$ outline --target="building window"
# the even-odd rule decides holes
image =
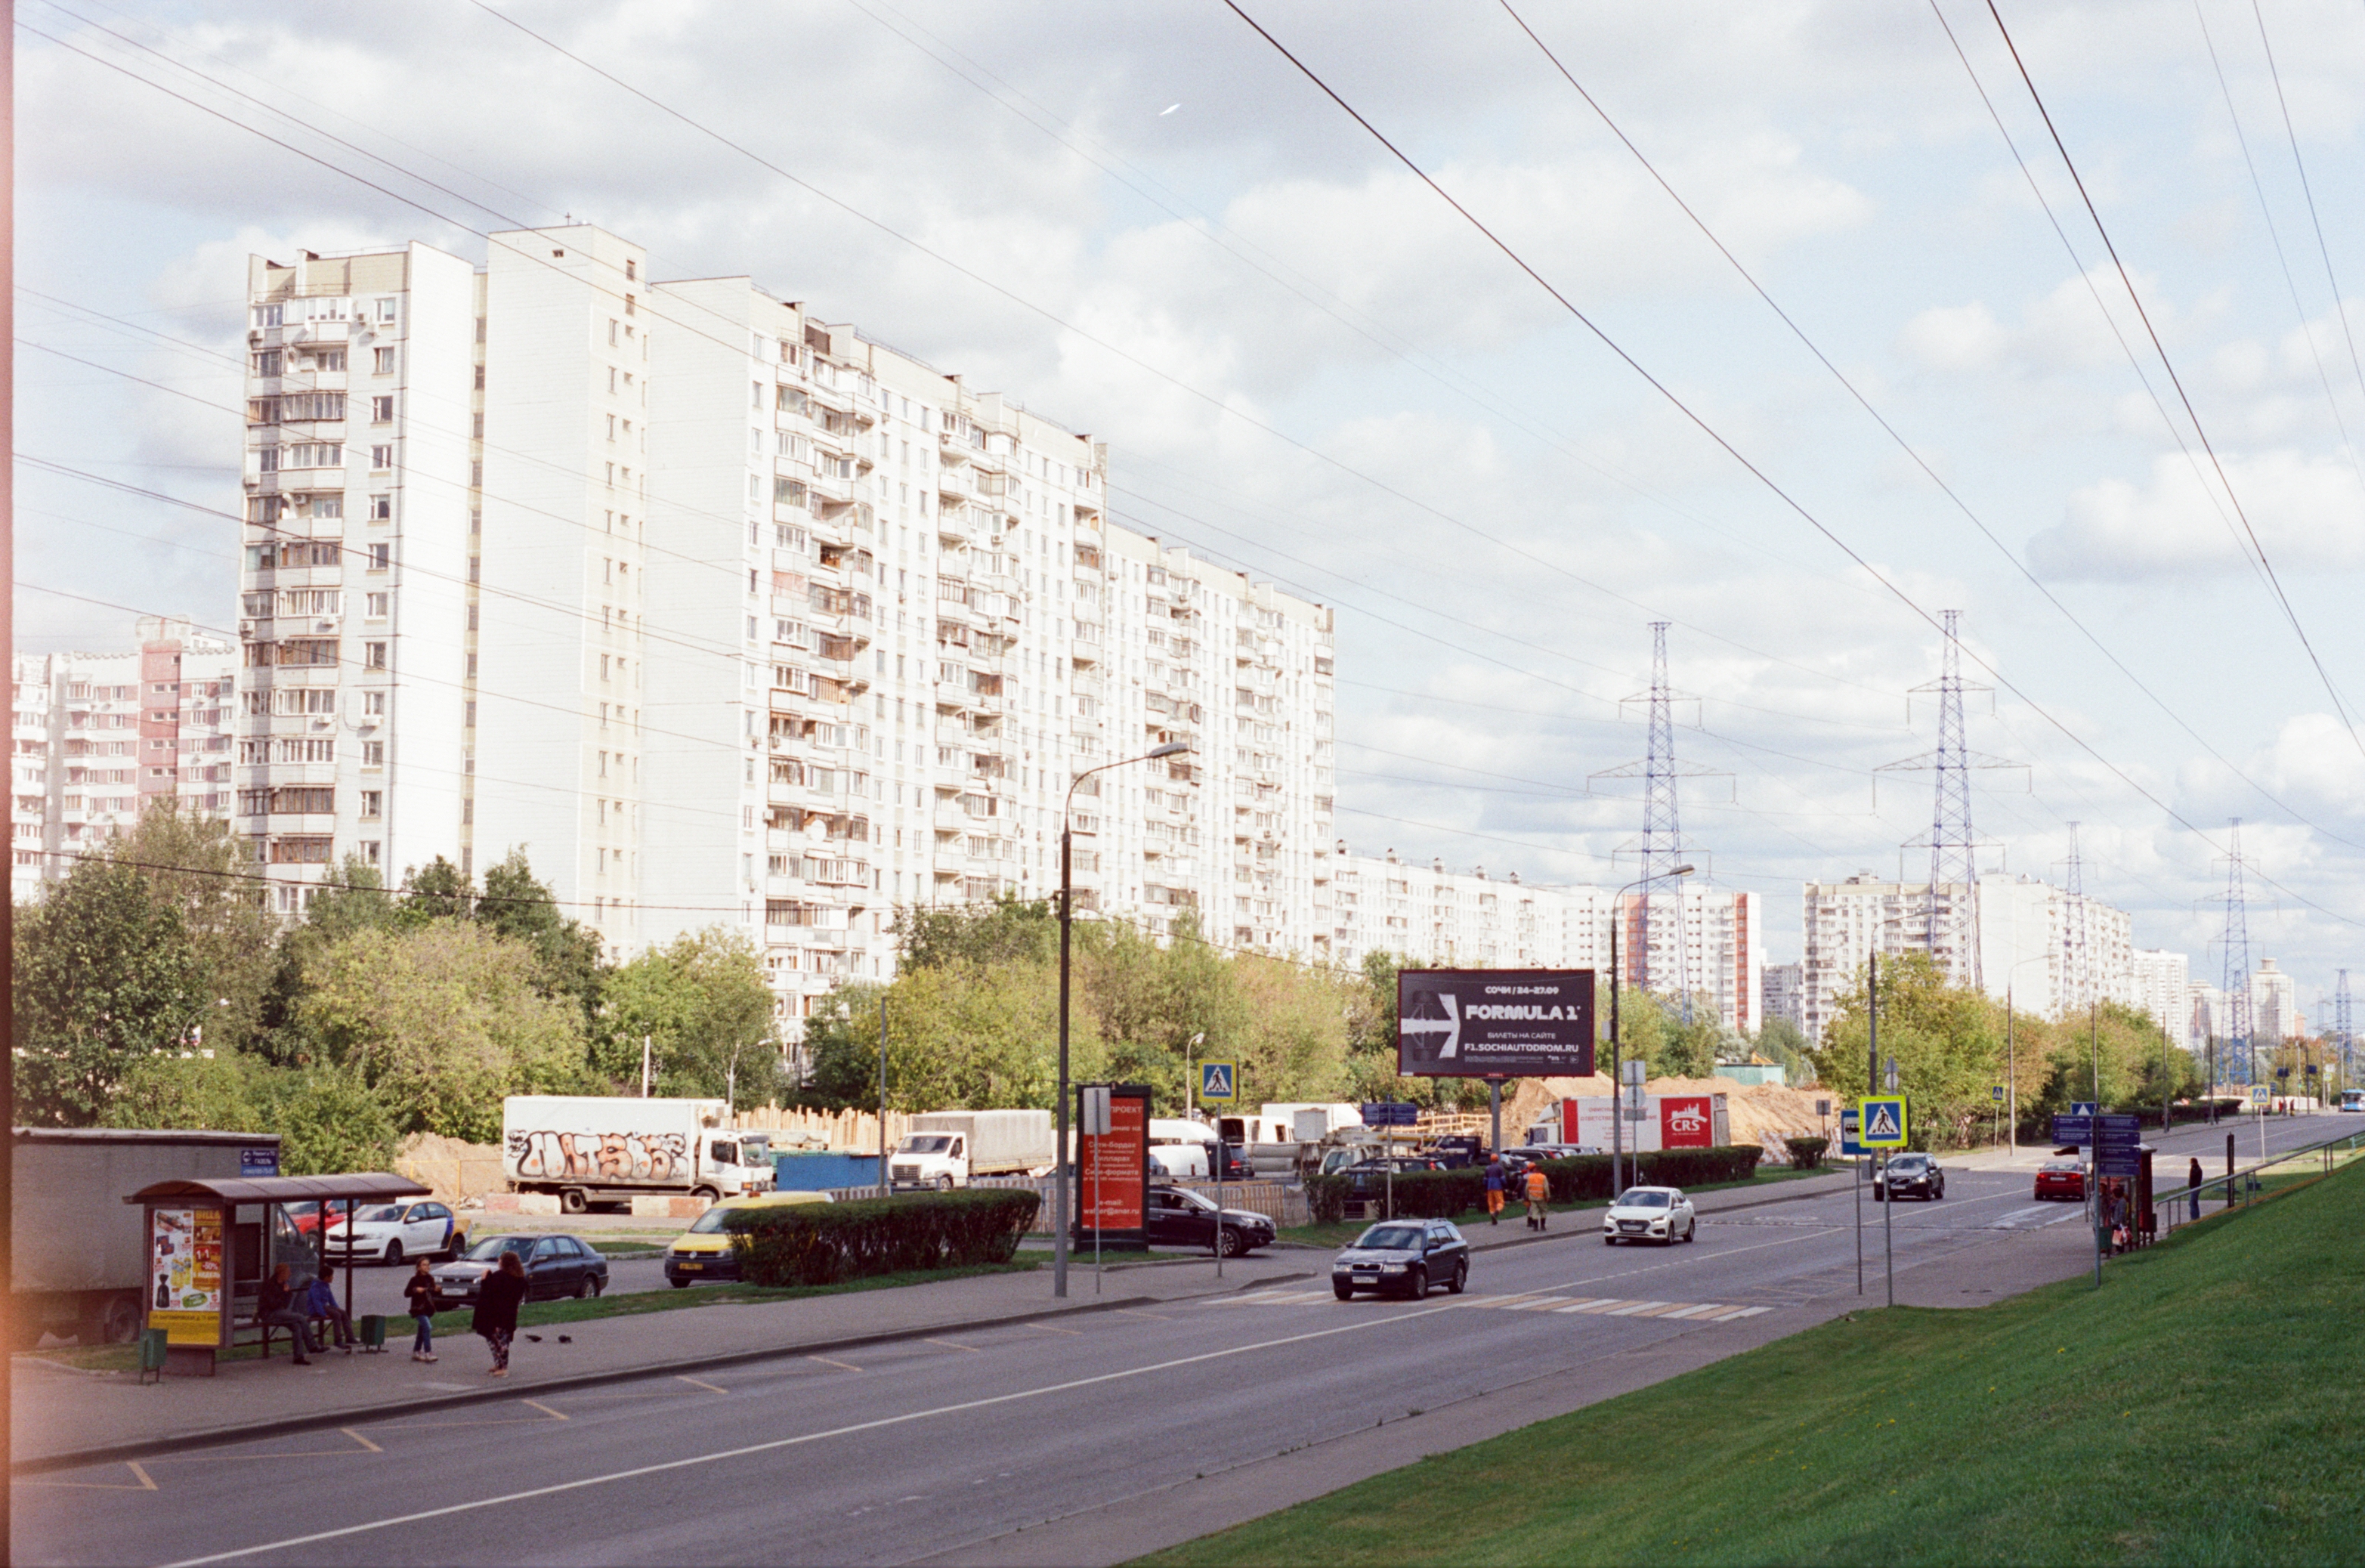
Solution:
[[[283,354],[277,348],[257,352],[252,356],[253,374],[259,376],[276,376],[282,375]]]
[[[371,398],[372,420],[375,423],[391,423],[395,418],[395,398],[391,396],[379,396]]]
[[[387,667],[387,644],[382,641],[371,641],[364,644],[365,653],[364,665],[367,669],[383,670]]]
[[[390,471],[393,466],[394,447],[389,443],[373,445],[371,449],[371,468],[375,471]]]
[[[375,313],[376,320],[381,323],[392,323],[396,319],[397,302],[393,297],[380,298],[375,303]]]
[[[364,861],[373,867],[381,865],[381,841],[371,840],[361,842],[361,852]]]
[[[365,594],[366,614],[372,618],[385,618],[388,613],[390,595],[383,591]]]
[[[360,816],[365,820],[376,820],[382,817],[383,792],[378,790],[364,790],[360,792]]]
[[[390,568],[391,546],[387,542],[369,545],[368,569],[373,571],[385,570]]]
[[[309,516],[319,520],[341,520],[342,515],[342,497],[340,493],[313,497],[309,504]]]
[[[624,263],[624,274],[627,280],[633,280],[636,278],[636,260],[628,257]]]
[[[391,517],[391,494],[375,494],[368,497],[368,517],[370,521],[388,521]]]
[[[396,349],[390,346],[381,346],[375,349],[373,365],[375,375],[390,375],[396,372]]]
[[[362,762],[364,767],[384,767],[385,742],[380,741],[364,741],[362,745]]]
[[[280,327],[284,320],[284,304],[270,304],[255,307],[252,312],[253,325],[256,329]]]

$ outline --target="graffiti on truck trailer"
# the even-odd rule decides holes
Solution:
[[[533,1129],[509,1131],[506,1149],[518,1178],[570,1179],[663,1182],[676,1179],[687,1170],[688,1141],[683,1134],[603,1133]]]

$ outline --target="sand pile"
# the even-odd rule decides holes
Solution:
[[[395,1172],[432,1187],[436,1200],[455,1205],[490,1192],[507,1191],[501,1170],[501,1150],[499,1146],[476,1144],[431,1133],[416,1133],[401,1140],[393,1163]]]
[[[1766,1149],[1768,1163],[1787,1163],[1783,1139],[1787,1136],[1826,1136],[1825,1125],[1815,1111],[1817,1101],[1832,1098],[1826,1092],[1772,1085],[1746,1086],[1724,1077],[1693,1078],[1671,1077],[1647,1080],[1644,1092],[1653,1095],[1725,1094],[1732,1141],[1756,1144]],[[1525,1130],[1562,1099],[1609,1096],[1614,1088],[1607,1073],[1589,1076],[1522,1081],[1504,1112],[1505,1141],[1514,1143],[1525,1137]]]

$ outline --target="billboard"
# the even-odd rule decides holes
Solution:
[[[1139,1247],[1145,1243],[1149,1157],[1149,1089],[1141,1085],[1116,1084],[1104,1086],[1078,1086],[1078,1127],[1088,1125],[1084,1113],[1085,1096],[1092,1088],[1104,1087],[1109,1096],[1107,1133],[1081,1133],[1076,1172],[1076,1237],[1081,1241],[1090,1241],[1095,1232],[1103,1247]]]
[[[1715,1123],[1711,1097],[1705,1095],[1692,1096],[1664,1096],[1659,1098],[1660,1147],[1666,1149],[1715,1147]]]
[[[1587,1076],[1594,1071],[1594,970],[1405,969],[1398,972],[1398,1073],[1407,1076],[1504,1077]]]

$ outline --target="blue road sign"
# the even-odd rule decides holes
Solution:
[[[2099,1113],[2099,1103],[2095,1102],[2072,1102],[2069,1114],[2074,1116],[2084,1117],[2090,1117]]]
[[[1841,1151],[1844,1156],[1850,1157],[1863,1156],[1868,1152],[1861,1143],[1858,1137],[1858,1111],[1853,1106],[1844,1108],[1840,1114]]]
[[[2141,1117],[2132,1114],[2105,1114],[2095,1117],[2096,1167],[2100,1176],[2132,1178],[2139,1173],[2143,1126]]]
[[[275,1148],[266,1147],[241,1148],[240,1154],[240,1174],[242,1179],[276,1178],[279,1174],[279,1152]]]
[[[1206,1059],[1198,1063],[1200,1078],[1198,1099],[1207,1103],[1232,1103],[1238,1099],[1238,1062],[1227,1059]]]
[[[2053,1142],[2057,1146],[2090,1147],[2093,1140],[2092,1117],[2090,1114],[2056,1114],[2053,1119]]]
[[[2001,1085],[1991,1086],[1991,1099],[1999,1103],[2006,1098],[2006,1087]]]
[[[1363,1103],[1359,1108],[1363,1124],[1368,1126],[1415,1126],[1418,1121],[1419,1106],[1410,1103]]]
[[[1907,1118],[1906,1103],[1902,1096],[1867,1096],[1859,1103],[1862,1117],[1858,1138],[1868,1148],[1893,1149],[1905,1148],[1907,1140]]]

